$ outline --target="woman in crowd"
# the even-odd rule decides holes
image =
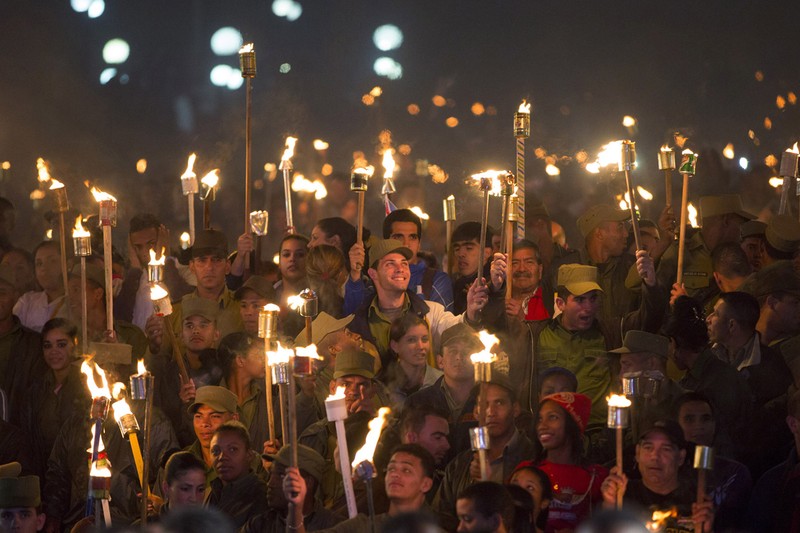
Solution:
[[[68,310],[64,304],[64,289],[60,263],[61,257],[58,241],[44,241],[38,245],[34,251],[34,269],[36,281],[41,290],[32,290],[23,294],[15,304],[13,312],[19,318],[22,325],[36,331],[41,331],[44,323],[55,317],[67,317]]]
[[[602,501],[601,484],[609,472],[602,466],[588,464],[584,456],[583,435],[591,411],[591,400],[583,394],[566,392],[553,394],[543,397],[537,418],[536,434],[542,450],[536,466],[548,475],[554,493],[549,509],[545,532],[564,531],[572,531],[584,520],[590,516],[594,506]]]
[[[28,401],[24,404],[26,408],[23,414],[24,428],[30,435],[37,461],[40,467],[44,467],[62,423],[66,419],[73,413],[87,408],[90,399],[85,383],[85,379],[76,363],[77,327],[64,318],[54,318],[45,323],[42,329],[42,352],[47,369],[44,374],[36,376],[29,391]]]
[[[252,471],[251,466],[254,452],[250,444],[250,438],[244,425],[237,421],[230,421],[221,425],[215,432],[210,445],[214,468],[218,477],[211,482],[211,488],[206,500],[207,505],[217,508],[231,518],[237,529],[241,527],[251,518],[267,511],[266,484]]]
[[[430,356],[431,342],[429,326],[426,320],[413,313],[409,313],[393,321],[390,330],[390,350],[393,357],[378,375],[378,379],[388,386],[393,406],[401,406],[409,395],[434,383],[444,373],[428,364]]]
[[[339,249],[332,245],[322,244],[310,249],[306,257],[306,274],[309,287],[317,293],[319,311],[323,311],[336,318],[341,318],[343,314],[343,287],[347,278],[347,274],[345,258]]]
[[[520,487],[530,494],[533,502],[533,508],[531,512],[531,522],[535,527],[537,533],[543,533],[547,523],[549,510],[549,506],[553,498],[553,490],[548,475],[543,471],[535,466],[534,461],[524,461],[517,466],[509,480],[509,484]]]

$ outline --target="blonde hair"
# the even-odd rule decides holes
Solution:
[[[306,273],[309,287],[317,293],[319,305],[319,311],[324,311],[332,316],[339,318],[343,313],[343,298],[340,292],[340,281],[342,274],[346,274],[346,265],[344,256],[340,250],[334,246],[322,244],[310,249],[306,257]]]

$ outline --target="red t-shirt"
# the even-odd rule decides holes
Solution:
[[[599,465],[580,466],[576,465],[557,464],[544,460],[538,466],[550,479],[553,488],[554,498],[550,504],[545,533],[550,533],[563,529],[569,529],[573,530],[583,521],[590,516],[594,506],[602,502],[601,485],[608,474],[608,470]]]
[[[542,289],[540,285],[528,300],[525,315],[525,320],[530,321],[543,320],[549,318],[549,315],[544,305],[542,297]]]

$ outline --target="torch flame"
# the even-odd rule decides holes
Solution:
[[[613,141],[603,146],[598,154],[596,163],[600,168],[614,165],[615,167],[619,165],[621,157],[621,153],[622,141]]]
[[[59,189],[64,188],[64,184],[53,177],[51,180],[51,185],[48,190],[55,190]]]
[[[76,219],[74,228],[72,234],[73,238],[90,237],[90,232],[85,229],[82,225],[81,215],[78,215]]]
[[[285,142],[285,147],[286,147],[281,159],[283,161],[289,161],[293,157],[295,145],[298,139],[294,137],[288,136]]]
[[[122,417],[126,415],[132,415],[132,412],[124,397],[118,401],[113,403],[112,406],[114,413],[114,419],[119,423]]]
[[[524,98],[518,109],[518,113],[521,113],[530,114],[531,107],[531,103],[528,103]]]
[[[369,431],[366,437],[365,443],[356,453],[352,465],[354,467],[365,461],[372,462],[373,456],[383,428],[386,422],[386,418],[390,411],[387,407],[380,408],[376,417],[368,423]]]
[[[769,180],[769,185],[774,188],[777,188],[783,185],[783,180],[782,178],[773,176]]]
[[[429,220],[429,215],[423,211],[420,207],[416,206],[412,206],[409,210],[413,212],[415,214],[422,220]]]
[[[165,255],[165,247],[162,247],[160,257],[159,259],[156,259],[156,254],[155,250],[151,248],[149,251],[150,257],[150,262],[147,264],[150,266],[164,266],[166,258]]]
[[[47,164],[42,157],[38,158],[36,164],[38,171],[38,181],[43,183],[51,180],[51,177],[49,173],[49,169]]]
[[[321,139],[316,139],[313,141],[313,145],[316,151],[323,151],[328,149],[329,147],[329,143]]]
[[[290,295],[287,299],[287,303],[290,308],[294,310],[297,310],[304,305],[305,299],[298,295]]]
[[[690,224],[693,228],[699,228],[698,219],[698,211],[690,201],[687,206],[688,217]]]
[[[191,179],[197,177],[193,170],[194,164],[196,160],[196,153],[192,153],[188,158],[187,167],[185,171],[181,176],[181,179]]]
[[[95,363],[93,363],[94,369],[89,364],[87,360],[84,360],[81,366],[81,372],[85,374],[87,378],[87,383],[92,399],[103,397],[111,399],[111,394],[106,376],[103,370]],[[101,384],[99,387],[95,381],[94,374],[95,372],[101,377]]]
[[[264,311],[279,312],[280,310],[279,306],[273,303],[269,303],[265,305],[263,309]]]
[[[268,366],[274,366],[278,364],[284,364],[289,362],[293,354],[293,349],[283,347],[279,342],[276,351],[267,351],[267,362]]]
[[[139,359],[137,363],[137,375],[140,375],[148,373],[143,360],[143,359]]]
[[[499,342],[498,338],[494,335],[490,334],[485,330],[481,330],[479,333],[479,338],[484,347],[484,350],[470,355],[470,359],[473,364],[478,363],[493,363],[496,359],[496,355],[491,351]]]
[[[342,386],[337,386],[335,392],[327,397],[326,400],[332,400],[345,399],[346,397],[345,393],[346,389],[346,387]]]
[[[183,232],[180,236],[180,240],[183,246],[184,243],[187,247],[188,246],[191,238],[189,233],[187,232]]]
[[[364,174],[368,176],[366,177],[372,177],[374,170],[375,170],[373,166],[368,166],[364,167],[358,167],[353,169],[351,173],[360,174]]]
[[[254,48],[254,44],[252,43],[248,43],[246,44],[240,48],[239,53],[239,54],[243,54],[250,53],[252,52]]]
[[[113,196],[95,187],[91,187],[91,192],[96,202],[100,202],[107,201],[117,202],[117,199]]]
[[[120,382],[115,382],[112,386],[112,398],[118,400],[123,397],[123,392],[126,388],[124,384]]]
[[[156,301],[161,300],[169,296],[168,291],[160,285],[157,284],[150,287],[150,297],[151,301]]]
[[[306,357],[312,359],[322,360],[318,353],[317,348],[315,344],[311,344],[306,347],[295,347],[295,353],[297,357]]]
[[[608,407],[626,408],[632,405],[631,401],[626,397],[622,395],[611,394],[607,399]]]
[[[674,518],[678,516],[677,507],[673,507],[664,511],[656,510],[652,513],[651,520],[647,522],[646,526],[649,531],[657,532],[661,530],[669,518]]]
[[[209,190],[214,188],[218,186],[219,180],[219,169],[214,169],[208,173],[201,179],[201,183],[209,189]]]
[[[791,149],[787,149],[786,152],[788,152],[796,154],[800,154],[800,152],[798,149],[798,141],[797,143],[796,141]]]
[[[639,195],[643,200],[648,201],[652,200],[653,198],[653,194],[646,189],[641,186],[637,186],[637,191]]]
[[[313,181],[308,180],[303,174],[295,174],[293,178],[291,187],[293,191],[298,192],[314,193],[315,199],[319,200],[325,198],[327,195],[327,190],[322,181],[318,179]]]
[[[661,152],[671,152],[672,150],[669,146],[665,144],[666,145],[662,145],[660,149]]]
[[[382,165],[385,170],[383,178],[392,178],[395,170],[396,166],[393,156],[395,150],[391,148],[387,148],[383,154]]]
[[[95,474],[95,466],[96,462],[94,462],[92,466],[92,473],[89,474],[93,477],[110,477],[110,472],[106,475],[99,475]],[[98,451],[97,449],[98,454],[106,449],[101,435],[99,440]],[[91,443],[94,444],[95,437],[96,425],[92,423],[91,428]],[[86,451],[91,454],[93,451],[91,445]]]

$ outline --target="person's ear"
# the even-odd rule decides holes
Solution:
[[[433,486],[433,481],[430,477],[426,476],[425,476],[422,482],[420,487],[422,492],[427,494],[431,489]]]
[[[43,530],[46,520],[46,514],[43,512],[36,515],[36,530],[39,531]]]
[[[512,411],[514,419],[515,419],[520,416],[521,412],[521,408],[519,402],[515,401],[513,404]]]
[[[390,348],[396,355],[398,352],[399,344],[397,341],[391,340],[390,343]]]
[[[436,365],[438,369],[442,370],[443,368],[443,355],[441,354],[437,354],[435,357],[436,361]]]
[[[415,432],[409,431],[404,434],[404,439],[406,443],[417,443],[418,441],[418,436]]]
[[[681,466],[684,464],[686,457],[686,453],[687,453],[685,449],[682,449],[679,453],[679,461],[678,465]]]
[[[560,297],[556,297],[556,305],[560,312],[564,312],[566,305],[566,300]]]
[[[789,415],[786,418],[786,422],[792,434],[797,435],[800,430],[800,420],[799,420],[793,416]]]
[[[369,277],[373,282],[377,280],[377,276],[378,276],[377,270],[373,268],[368,268],[367,273]]]

